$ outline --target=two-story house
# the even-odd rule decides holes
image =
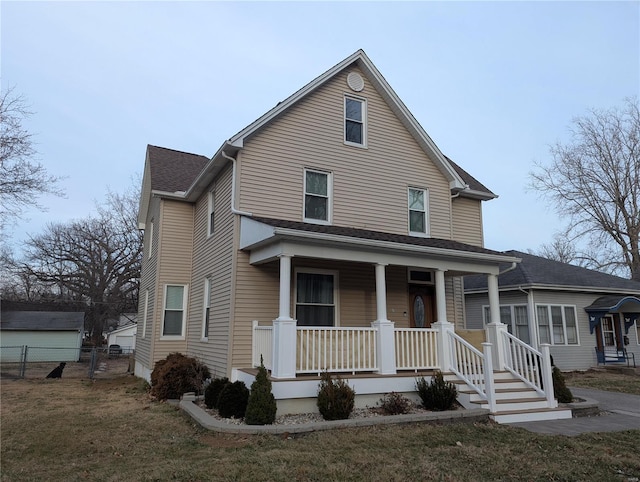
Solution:
[[[151,146],[147,150],[139,215],[140,228],[145,230],[135,373],[148,379],[155,362],[171,352],[181,352],[206,362],[213,374],[251,382],[262,357],[270,373],[280,412],[314,408],[319,373],[324,370],[349,375],[362,404],[377,401],[384,392],[415,392],[415,374],[439,368],[464,380],[482,401],[491,402],[493,367],[501,373],[510,360],[502,346],[508,335],[500,322],[497,280],[501,263],[516,263],[518,258],[483,247],[482,202],[497,196],[448,158],[438,148],[361,49],[316,78],[222,144],[212,158]],[[493,316],[486,335],[495,353],[488,359],[454,333],[465,327],[462,276],[470,273],[487,275]],[[523,377],[546,400],[539,374],[548,372],[536,369],[534,379]],[[545,353],[532,354],[542,368]]]

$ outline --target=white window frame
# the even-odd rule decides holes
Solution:
[[[154,226],[154,222],[152,219],[149,226],[149,237],[148,248],[147,259],[150,259],[153,253],[153,246]]]
[[[297,321],[297,308],[298,304],[297,299],[297,281],[299,273],[329,275],[333,276],[333,295],[334,317],[334,322],[333,327],[340,327],[339,306],[339,271],[335,270],[330,270],[300,267],[294,269],[294,290],[293,297],[294,317]],[[315,325],[299,325],[306,328],[313,328]]]
[[[184,340],[185,336],[187,313],[188,289],[188,284],[173,283],[169,283],[164,286],[164,294],[162,318],[162,322],[161,335],[160,339],[165,340]],[[165,315],[168,310],[166,306],[167,298],[167,292],[170,287],[184,287],[183,291],[182,310],[182,320],[181,335],[164,335],[165,325]],[[173,311],[180,311],[178,310],[170,310]]]
[[[209,237],[213,235],[215,231],[215,190],[213,189],[208,193],[207,226],[207,236]],[[211,221],[213,217],[213,222]]]
[[[146,289],[144,295],[144,299],[143,320],[142,333],[141,337],[146,338],[147,325],[148,313],[149,295],[149,291],[150,290]]]
[[[430,227],[429,204],[429,189],[412,186],[408,186],[407,191],[407,215],[408,229],[409,235],[413,236],[422,237],[430,237]],[[424,212],[425,222],[425,232],[413,231],[411,230],[411,211]],[[422,191],[423,195],[424,207],[424,211],[418,211],[410,208],[411,199],[410,192],[413,191]]]
[[[518,335],[518,326],[527,326],[528,344],[532,344],[530,327],[531,321],[529,315],[528,305],[525,303],[515,303],[513,304],[499,304],[500,318],[500,322],[508,326],[508,331],[519,339],[526,342],[527,341],[521,339]],[[516,321],[516,308],[524,308],[527,319],[527,325],[518,325]],[[490,305],[482,305],[483,317],[483,321],[485,326],[491,322],[490,317]],[[502,310],[508,308],[510,312],[510,319],[508,324],[503,321]]]
[[[203,317],[202,322],[201,341],[208,341],[208,337],[209,325],[211,317],[211,281],[209,277],[204,278],[203,295]]]
[[[548,343],[553,346],[580,346],[579,327],[577,315],[577,309],[575,305],[568,305],[553,303],[535,303],[535,326],[537,338],[542,345],[543,342],[540,336],[540,329],[538,313],[538,308],[546,307],[549,324],[549,341]],[[552,307],[559,307],[561,310],[563,335],[564,343],[556,343],[554,339],[552,311]],[[576,343],[569,343],[567,333],[567,328],[565,311],[567,308],[572,309],[574,314],[575,329],[576,339]]]
[[[303,221],[309,223],[326,225],[330,225],[332,222],[333,189],[333,172],[319,169],[305,168],[303,172],[303,200],[302,204],[303,216]],[[306,199],[307,195],[319,197],[322,196],[312,193],[307,193],[307,172],[325,175],[327,176],[327,193],[326,197],[327,201],[327,220],[312,218],[308,218],[306,215]]]
[[[640,346],[640,319],[636,319],[635,323],[636,331],[636,341],[639,346]]]
[[[343,136],[344,144],[350,146],[362,148],[366,148],[367,146],[367,100],[363,98],[351,95],[344,95],[343,107],[344,111],[343,116],[343,127],[344,131]],[[362,126],[362,143],[359,143],[347,140],[347,121],[354,122],[361,122]],[[359,121],[347,118],[347,99],[360,102],[362,110],[362,120]]]

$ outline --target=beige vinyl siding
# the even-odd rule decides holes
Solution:
[[[484,246],[483,238],[482,209],[481,201],[459,197],[452,200],[453,222],[453,239],[460,242],[478,246]]]
[[[143,245],[146,250],[151,242],[156,248],[154,256],[150,258],[143,252],[141,268],[141,280],[139,292],[138,320],[143,321],[137,324],[136,347],[136,360],[147,368],[152,369],[154,362],[151,355],[154,342],[153,331],[156,324],[156,312],[155,305],[157,298],[157,292],[158,288],[156,279],[158,259],[157,254],[159,224],[157,221],[160,217],[160,200],[157,198],[151,198],[148,215],[148,219],[145,222],[146,228],[144,234]],[[147,289],[149,293],[147,312],[147,317],[146,336],[143,338],[144,318],[145,309],[144,302],[144,294]],[[154,221],[154,227],[153,232],[149,228],[152,218]],[[150,239],[152,233],[154,240]]]
[[[448,182],[399,121],[381,97],[365,79],[365,89],[356,96],[367,100],[367,148],[348,146],[343,143],[344,94],[354,94],[347,88],[345,71],[288,110],[245,142],[240,158],[240,208],[251,212],[255,215],[301,221],[303,217],[303,175],[305,167],[333,172],[333,224],[403,234],[408,234],[407,190],[409,186],[428,189],[431,236],[448,239],[452,237],[450,191]]]
[[[186,353],[186,340],[161,340],[164,311],[164,293],[166,284],[187,285],[187,294],[191,298],[191,274],[192,262],[194,209],[192,204],[188,203],[163,199],[160,205],[160,221],[154,229],[158,231],[158,278],[152,335],[154,339],[153,362],[166,357],[169,353],[176,352]],[[189,303],[184,308],[187,312],[187,320]]]
[[[195,204],[194,257],[194,263],[189,310],[187,335],[189,354],[198,358],[208,366],[213,376],[230,376],[227,364],[229,352],[229,341],[234,235],[234,215],[231,211],[231,189],[232,169],[229,163],[215,181],[215,186],[210,186]],[[202,341],[202,330],[204,314],[204,283],[207,276],[210,280],[211,291],[208,341]],[[215,214],[213,235],[209,236],[208,231],[209,208],[208,197],[213,188],[215,193]]]
[[[464,314],[464,299],[463,292],[462,277],[445,277],[445,288],[447,307],[447,321],[448,321],[454,324],[456,329],[465,329]]]

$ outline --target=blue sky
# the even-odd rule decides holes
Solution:
[[[122,192],[142,170],[147,143],[210,156],[227,139],[309,81],[362,47],[440,149],[501,197],[484,204],[485,246],[497,250],[537,248],[564,225],[537,194],[526,189],[533,163],[549,160],[549,144],[568,140],[571,120],[593,109],[621,105],[624,97],[640,95],[640,2],[100,2],[18,2],[0,1],[1,41],[0,79],[3,89],[11,85],[27,98],[35,114],[24,125],[35,135],[39,158],[51,174],[62,176],[67,198],[44,197],[49,212],[29,211],[8,234],[17,247],[27,235],[40,233],[47,222],[63,222],[88,216],[109,189]]]

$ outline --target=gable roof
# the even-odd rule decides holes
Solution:
[[[589,291],[640,294],[640,282],[630,280],[589,269],[517,251],[512,250],[504,252],[522,260],[515,268],[502,274],[498,278],[498,284],[500,288],[537,288],[585,290]],[[474,276],[465,276],[464,283],[465,292],[482,292],[487,290],[487,276]],[[508,269],[506,263],[500,270]]]
[[[84,331],[84,312],[58,312],[36,311],[7,311],[2,313],[2,318],[0,321],[0,330],[15,331]]]
[[[407,130],[435,164],[449,182],[451,192],[476,199],[487,200],[498,197],[445,156],[431,139],[364,52],[360,49],[322,74],[300,89],[223,143],[212,158],[152,146],[148,146],[147,157],[154,166],[148,177],[146,167],[144,178],[151,177],[150,186],[145,190],[143,182],[138,223],[143,227],[152,191],[168,197],[194,202],[222,168],[244,145],[245,140],[295,104],[315,91],[344,70],[356,65],[383,98]],[[177,162],[180,166],[179,173],[175,168]]]

